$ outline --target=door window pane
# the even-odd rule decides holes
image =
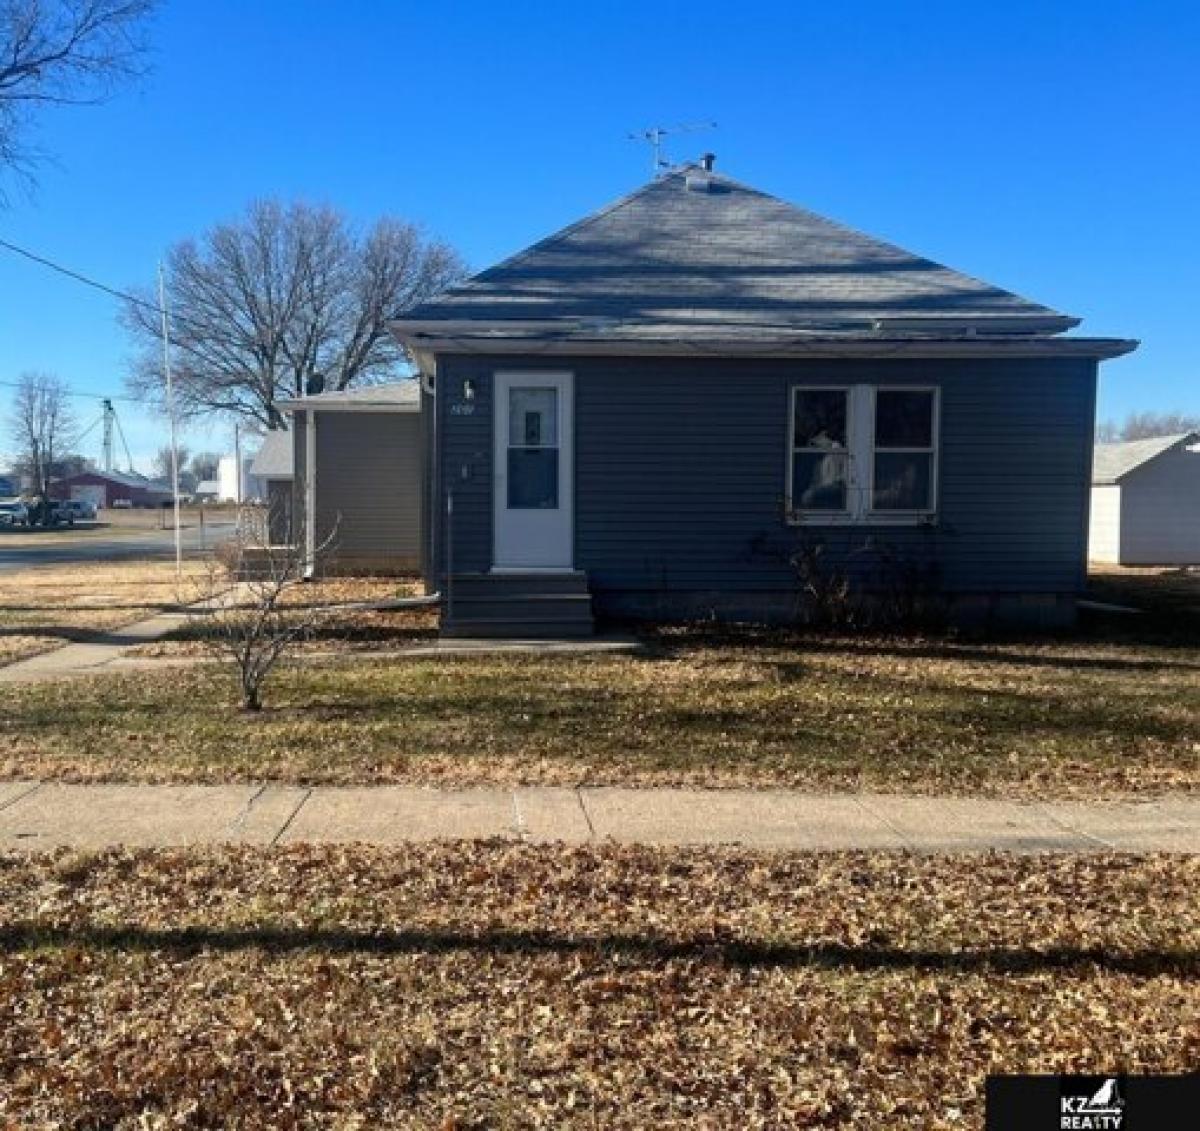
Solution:
[[[919,511],[931,509],[932,466],[933,453],[916,453],[876,452],[873,508],[882,511]]]
[[[792,507],[797,510],[830,511],[844,511],[847,505],[847,456],[843,453],[795,452],[793,456]]]
[[[795,393],[795,413],[793,443],[793,448],[845,449],[847,440],[847,394],[845,390],[813,390],[797,389]]]
[[[876,394],[875,442],[876,448],[928,448],[932,446],[933,426],[933,395],[932,391],[894,390],[879,389]]]
[[[513,447],[552,447],[558,444],[557,411],[557,389],[542,387],[523,388],[515,387],[509,390],[509,444]]]
[[[508,451],[508,468],[507,493],[509,509],[553,509],[558,507],[558,448],[510,447]]]

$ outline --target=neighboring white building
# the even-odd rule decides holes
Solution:
[[[1117,443],[1095,445],[1088,556],[1092,561],[1125,565],[1200,565],[1200,432]]]
[[[218,465],[217,481],[218,485],[218,501],[246,503],[262,499],[263,487],[261,482],[252,472],[254,456],[243,456],[241,460],[240,477],[239,481],[237,457],[231,455],[221,456]]]

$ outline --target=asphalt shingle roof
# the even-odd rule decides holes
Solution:
[[[1097,444],[1094,449],[1092,483],[1098,485],[1114,484],[1134,470],[1184,442],[1200,442],[1200,433],[1192,432],[1130,441]]]
[[[63,476],[55,482],[67,482],[81,475],[92,476],[104,479],[121,486],[152,491],[163,491],[170,492],[170,486],[159,480],[154,480],[135,472],[127,473],[115,470],[88,469],[76,475]]]
[[[251,474],[263,479],[283,479],[292,478],[294,473],[293,467],[294,461],[293,439],[290,431],[285,429],[276,429],[267,433],[251,467]]]
[[[399,381],[329,392],[280,402],[281,407],[294,411],[309,408],[317,410],[356,407],[393,407],[399,409],[419,407],[420,401],[419,383],[411,378]]]
[[[977,325],[981,330],[1057,333],[1078,321],[1005,290],[970,277],[717,174],[690,167],[655,179],[635,192],[402,316],[402,322],[466,321],[492,324],[539,323],[543,332],[572,325],[591,336],[619,325],[622,338],[651,338],[723,335],[734,340],[774,333],[869,333],[891,323],[911,333]]]

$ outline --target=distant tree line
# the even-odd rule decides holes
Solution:
[[[1179,412],[1161,413],[1142,412],[1128,414],[1120,424],[1112,420],[1103,421],[1097,428],[1097,440],[1104,443],[1134,440],[1173,435],[1200,430],[1200,415],[1187,414]]]
[[[194,492],[199,483],[217,478],[220,456],[216,453],[206,451],[192,452],[186,445],[179,445],[178,450],[179,485],[182,492],[189,493]],[[172,473],[171,447],[167,445],[159,448],[152,460],[154,476],[170,484]]]

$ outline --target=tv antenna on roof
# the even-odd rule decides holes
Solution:
[[[628,140],[648,142],[652,150],[653,171],[655,176],[661,175],[663,171],[671,168],[671,163],[665,158],[663,150],[664,138],[669,135],[706,131],[717,128],[717,122],[706,121],[678,124],[664,127],[656,126],[627,134]]]

